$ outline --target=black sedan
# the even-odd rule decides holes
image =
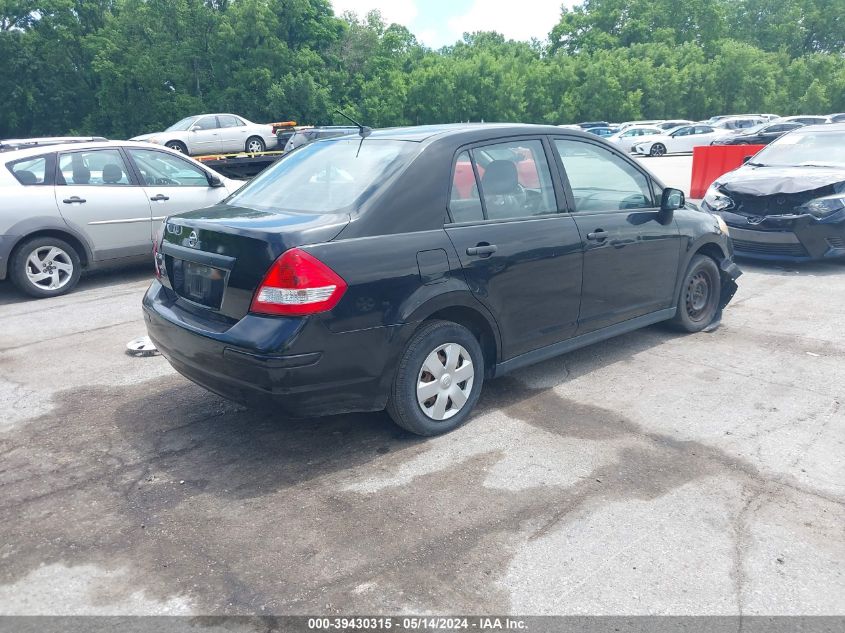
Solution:
[[[794,122],[786,123],[770,123],[755,127],[733,136],[722,137],[713,141],[710,145],[767,145],[787,133],[804,126],[804,123]]]
[[[831,124],[822,126],[808,126],[785,135],[759,152],[743,166],[719,178],[706,193],[703,203],[705,208],[721,215],[728,225],[737,255],[769,260],[806,261],[845,256],[845,124]]]
[[[374,131],[310,144],[288,155],[216,207],[169,217],[155,246],[157,277],[142,300],[149,335],[177,371],[213,392],[241,402],[274,400],[279,410],[297,416],[386,409],[399,425],[422,436],[443,433],[462,423],[474,407],[485,379],[660,321],[669,321],[682,331],[698,332],[713,322],[736,291],[737,269],[724,223],[716,216],[685,204],[683,192],[665,187],[640,165],[595,135],[556,127],[490,124],[423,127]]]

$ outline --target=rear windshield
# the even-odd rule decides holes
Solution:
[[[825,131],[811,132],[794,132],[781,137],[761,151],[752,159],[753,164],[768,166],[822,166],[845,167],[845,133]]]
[[[319,213],[334,213],[351,206],[366,192],[375,190],[380,184],[407,164],[419,145],[413,142],[390,140],[366,139],[362,141],[357,137],[314,142],[287,155],[236,192],[226,201],[230,204],[254,209]]]

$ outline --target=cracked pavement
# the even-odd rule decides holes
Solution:
[[[176,375],[161,357],[129,358],[124,344],[144,331],[139,301],[150,277],[146,269],[91,275],[69,296],[43,301],[24,300],[6,284],[0,285],[0,600],[0,614],[288,614],[419,613],[803,615],[845,615],[845,342],[845,264],[829,263],[785,268],[744,263],[739,292],[715,333],[684,336],[653,326],[486,383],[479,409],[466,426],[444,437],[422,440],[397,429],[384,414],[347,415],[313,420],[281,420],[272,410],[249,410],[222,400]]]

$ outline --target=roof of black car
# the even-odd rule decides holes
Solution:
[[[393,140],[401,140],[421,142],[436,136],[440,137],[487,130],[512,133],[536,134],[540,133],[547,134],[564,132],[561,128],[555,126],[513,123],[455,123],[453,124],[427,125],[406,127],[376,129],[372,131],[371,138],[377,138]]]

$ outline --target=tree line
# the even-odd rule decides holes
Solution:
[[[260,123],[288,119],[317,124],[346,123],[333,112],[337,107],[374,127],[462,121],[514,121],[558,124],[588,119],[615,120],[680,117],[696,120],[730,112],[824,113],[845,111],[845,0],[601,0],[586,0],[571,10],[563,9],[558,24],[550,24],[548,41],[517,42],[491,32],[470,33],[454,44],[435,51],[425,46],[404,26],[384,23],[379,13],[334,15],[329,0],[0,0],[0,137],[54,134],[98,134],[118,138],[163,128],[186,115],[212,111],[235,112]]]

